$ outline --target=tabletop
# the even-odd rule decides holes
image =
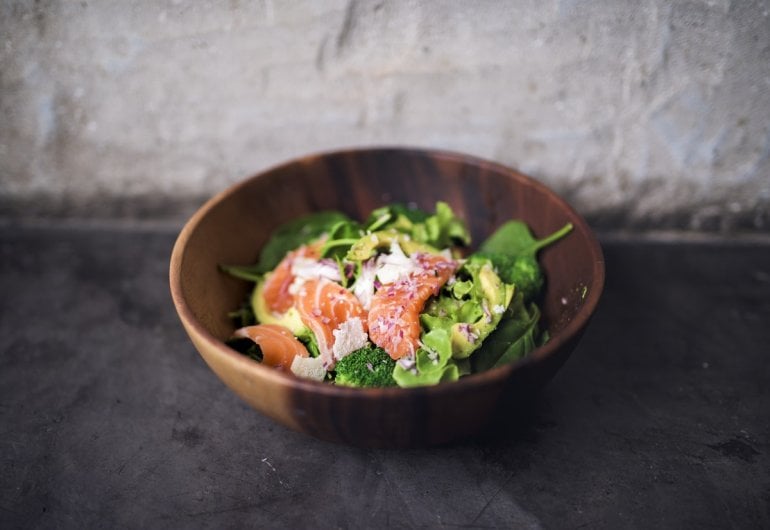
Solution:
[[[478,437],[451,445],[417,450],[369,450],[328,443],[288,430],[247,407],[222,384],[199,357],[177,319],[168,289],[167,270],[175,230],[150,227],[5,223],[0,231],[0,528],[268,527],[273,528],[770,528],[770,242],[692,242],[602,238],[608,280],[597,312],[573,356],[523,415],[491,427]]]

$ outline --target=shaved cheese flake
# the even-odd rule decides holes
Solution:
[[[351,353],[368,345],[368,336],[364,330],[362,320],[358,317],[353,317],[340,324],[338,328],[332,332],[335,338],[332,350],[335,360],[339,360]]]
[[[307,357],[295,356],[291,365],[291,372],[296,376],[317,381],[323,381],[326,375],[326,370],[323,365],[323,360],[319,357]]]
[[[293,260],[291,267],[291,273],[295,278],[289,288],[289,293],[293,295],[297,294],[305,282],[312,279],[317,279],[324,278],[336,282],[341,282],[341,277],[339,267],[335,261],[330,259],[324,259],[320,260],[302,257],[298,257]]]
[[[363,308],[368,312],[371,307],[371,301],[375,291],[376,273],[374,260],[368,260],[362,264],[361,272],[351,288],[353,293],[361,303]]]
[[[376,261],[376,275],[380,282],[384,285],[390,284],[408,277],[413,272],[419,272],[421,269],[419,265],[409,257],[405,255],[399,244],[394,240],[390,246],[390,253],[380,255]]]

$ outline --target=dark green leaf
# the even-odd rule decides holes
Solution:
[[[482,345],[471,358],[473,365],[474,372],[481,372],[508,362],[511,362],[529,353],[536,345],[538,330],[537,326],[541,313],[535,304],[525,304],[524,299],[521,293],[517,293],[496,329],[485,340]]]
[[[221,265],[220,263],[219,267],[222,271],[234,277],[248,281],[255,282],[260,281],[264,273],[259,266],[255,265],[242,266],[228,265]]]
[[[226,341],[226,345],[246,356],[256,361],[261,362],[263,358],[262,350],[259,345],[252,340],[247,338],[235,337]]]
[[[359,223],[351,220],[345,220],[337,223],[330,228],[328,232],[328,238],[321,251],[322,257],[330,257],[343,258],[351,246],[359,240],[362,234],[362,229]]]
[[[263,248],[258,262],[254,269],[260,272],[265,273],[275,268],[288,252],[317,238],[321,235],[328,232],[340,222],[351,222],[349,218],[340,212],[332,211],[328,212],[320,212],[308,215],[283,225],[276,230],[271,238]]]
[[[259,282],[264,274],[274,269],[286,255],[289,252],[305,244],[334,229],[342,232],[342,226],[358,225],[340,212],[332,211],[326,211],[308,215],[295,220],[281,226],[275,231],[263,248],[257,263],[250,265],[230,265],[220,264],[219,266],[222,271],[235,277],[249,281]]]
[[[229,312],[228,316],[231,320],[235,328],[239,328],[251,325],[256,324],[256,318],[255,316],[249,300],[247,298],[240,306],[237,310]]]
[[[505,223],[480,245],[479,252],[503,255],[514,259],[521,255],[535,256],[540,249],[565,236],[572,228],[572,224],[568,223],[560,229],[542,239],[535,239],[526,223],[514,220]]]
[[[509,221],[503,225],[482,244],[477,254],[486,257],[492,261],[501,278],[508,283],[513,283],[524,296],[526,302],[534,300],[542,290],[544,283],[544,276],[536,257],[539,250],[563,237],[573,228],[569,222],[564,227],[542,239],[536,239],[526,224],[520,221]]]

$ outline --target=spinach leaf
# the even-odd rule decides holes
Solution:
[[[288,252],[295,249],[301,245],[309,242],[328,232],[341,222],[352,222],[345,214],[335,211],[324,211],[305,216],[285,224],[278,228],[262,250],[257,266],[262,273],[267,272],[275,268]]]
[[[516,360],[524,356],[540,344],[538,336],[538,324],[540,317],[540,311],[535,303],[526,304],[522,293],[516,293],[511,303],[497,327],[484,341],[479,349],[471,357],[473,372],[481,372]]]
[[[480,245],[479,251],[495,254],[500,254],[515,258],[521,255],[527,255],[534,256],[541,249],[560,239],[570,232],[573,227],[571,223],[567,223],[564,227],[542,239],[536,239],[532,234],[527,224],[521,221],[513,220],[505,223]]]
[[[568,223],[560,229],[542,239],[535,239],[526,223],[514,220],[507,222],[481,244],[478,254],[491,260],[503,280],[508,283],[513,283],[524,296],[525,301],[530,301],[536,298],[541,291],[544,284],[544,275],[536,259],[538,251],[567,235],[572,229],[572,224]]]
[[[256,324],[256,318],[255,316],[249,300],[245,299],[241,304],[237,310],[228,312],[228,316],[231,320],[235,328],[239,328]]]
[[[341,258],[345,256],[350,247],[360,239],[363,233],[362,229],[360,224],[350,219],[336,222],[328,231],[328,238],[321,251],[321,257],[328,257]]]
[[[313,240],[337,227],[355,223],[344,214],[336,211],[324,211],[307,215],[282,225],[276,229],[262,250],[258,262],[253,265],[244,266],[228,265],[220,265],[221,270],[235,277],[249,281],[258,282],[264,274],[274,269],[289,251]]]
[[[240,266],[234,265],[226,265],[220,264],[218,269],[234,277],[247,281],[256,282],[260,281],[264,273],[257,265]]]

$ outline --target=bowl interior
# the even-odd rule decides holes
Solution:
[[[295,408],[277,415],[265,401],[266,393],[250,399],[249,393],[259,393],[259,383],[324,395],[338,395],[350,399],[377,400],[391,396],[406,396],[411,391],[367,392],[302,381],[255,364],[227,358],[230,368],[222,369],[213,358],[237,357],[220,342],[232,335],[233,327],[226,315],[246,298],[250,285],[218,272],[218,264],[249,264],[256,261],[260,250],[277,226],[304,214],[321,210],[340,210],[354,218],[364,219],[372,209],[390,202],[408,203],[432,211],[437,200],[447,201],[459,216],[466,220],[476,245],[505,221],[514,218],[527,222],[536,236],[544,236],[571,222],[575,227],[569,236],[538,254],[547,278],[546,295],[540,307],[552,340],[531,355],[528,364],[546,361],[577,339],[597,304],[605,276],[600,247],[584,220],[549,188],[507,167],[459,154],[412,149],[363,149],[313,155],[274,167],[221,193],[203,206],[185,227],[173,251],[171,276],[172,292],[183,323],[206,360],[223,380],[254,406],[297,429]],[[506,367],[483,374],[478,374],[452,384],[413,390],[412,395],[453,391],[442,387],[468,388],[503,381],[516,367]],[[556,362],[544,362],[539,379],[547,380],[566,358],[563,354]],[[248,380],[245,387],[235,388],[232,378]],[[324,431],[320,423],[313,428]]]

